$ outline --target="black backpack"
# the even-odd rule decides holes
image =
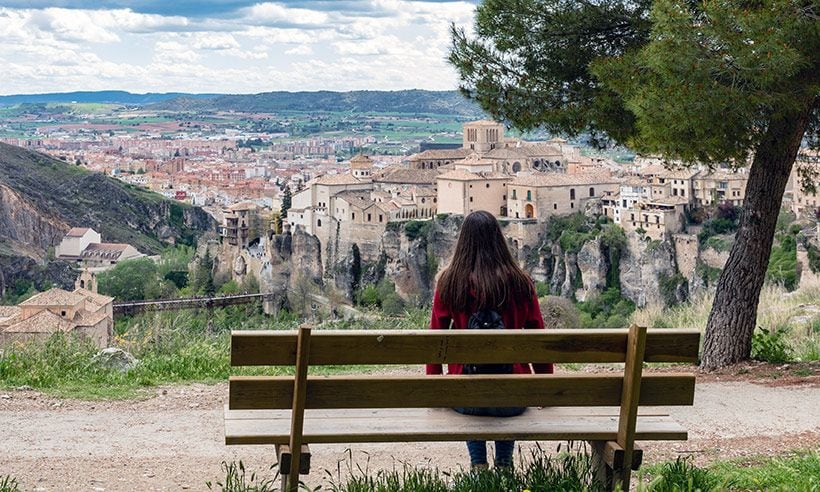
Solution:
[[[490,309],[486,309],[475,312],[468,320],[467,329],[501,329],[505,328],[503,320],[501,316],[497,311]],[[483,374],[513,374],[513,364],[464,364],[462,373],[466,375]]]

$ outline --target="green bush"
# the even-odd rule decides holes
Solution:
[[[606,290],[600,295],[586,301],[577,303],[577,307],[581,313],[580,316],[581,325],[585,328],[622,328],[627,326],[631,315],[635,311],[635,306],[633,302],[622,297],[620,289],[614,287]]]
[[[678,290],[688,285],[688,282],[684,276],[678,272],[672,275],[661,272],[658,276],[660,292],[666,306],[668,307],[673,306],[679,303],[677,296]]]
[[[363,306],[378,307],[380,303],[380,299],[378,290],[375,285],[370,284],[363,287],[357,297],[358,299],[358,304]]]
[[[429,221],[424,221],[412,220],[405,223],[404,227],[406,236],[410,241],[415,240],[421,237],[425,237],[429,231],[431,222]]]
[[[770,330],[760,328],[754,332],[752,338],[751,358],[758,360],[773,363],[781,363],[790,361],[792,358],[788,344],[785,338],[788,333],[788,328],[781,328]]]
[[[383,313],[389,316],[399,316],[405,313],[405,306],[404,302],[400,296],[394,292],[392,292],[383,299],[381,304]]]
[[[719,252],[723,252],[730,251],[733,243],[732,241],[727,239],[716,236],[712,236],[707,239],[704,244],[704,248],[710,248],[714,250]]]
[[[793,235],[781,236],[780,244],[772,247],[772,249],[766,274],[767,281],[778,284],[783,285],[787,290],[792,291],[796,289],[798,283],[796,249],[796,241]]]
[[[535,287],[536,293],[538,298],[544,297],[550,295],[550,287],[548,283],[544,282],[535,282]]]

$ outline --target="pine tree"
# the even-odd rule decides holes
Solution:
[[[803,138],[817,145],[820,122],[820,36],[817,0],[732,0],[696,2],[682,0],[485,0],[477,9],[474,39],[454,25],[450,61],[460,73],[462,93],[479,102],[491,115],[523,130],[538,128],[570,136],[591,135],[597,143],[618,142],[641,152],[693,164],[746,166],[751,160],[744,210],[733,248],[721,275],[707,328],[702,363],[705,368],[721,367],[749,357],[760,291],[763,284],[782,196]]]

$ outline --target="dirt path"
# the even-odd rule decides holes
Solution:
[[[227,385],[194,385],[158,389],[156,396],[140,401],[116,402],[92,402],[54,399],[32,391],[0,391],[0,475],[11,474],[21,482],[23,490],[54,491],[206,490],[205,481],[220,479],[220,462],[242,459],[249,470],[264,471],[270,465],[273,451],[268,447],[227,447],[223,445],[222,410],[227,393]],[[677,443],[645,443],[646,463],[691,453],[700,463],[721,457],[775,453],[779,451],[820,447],[820,386],[810,384],[781,386],[763,385],[745,381],[707,381],[698,383],[694,407],[668,409],[672,415],[690,429],[690,441]],[[372,469],[391,467],[400,460],[415,465],[432,464],[442,469],[455,468],[465,463],[466,453],[461,443],[357,445],[352,453],[357,462]],[[313,471],[307,483],[320,484],[329,469],[335,475],[338,461],[346,457],[346,446],[314,446]],[[555,449],[551,442],[545,449]]]

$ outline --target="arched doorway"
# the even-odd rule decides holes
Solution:
[[[525,214],[526,218],[535,218],[535,213],[534,208],[532,204],[527,204],[525,207]]]

